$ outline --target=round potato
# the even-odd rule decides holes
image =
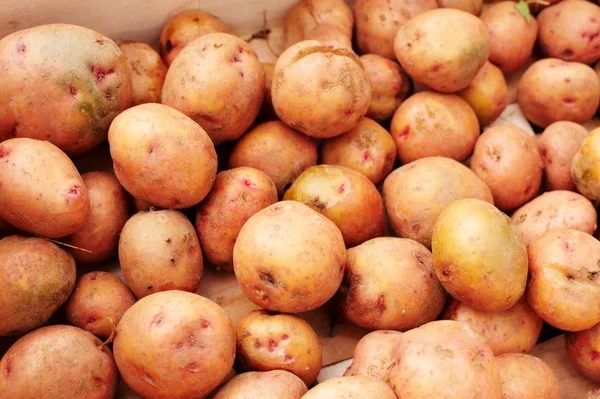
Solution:
[[[336,25],[329,23],[323,23],[318,25],[307,34],[306,40],[315,40],[327,45],[332,45],[346,48],[352,51],[352,41],[351,36],[349,36],[341,29]]]
[[[484,1],[482,0],[439,0],[438,2],[441,8],[451,8],[461,10],[472,14],[477,16],[481,13]]]
[[[503,399],[536,399],[540,398],[549,399],[560,399],[560,387],[558,379],[555,373],[545,362],[538,358],[527,354],[513,353],[508,353],[497,357],[495,360],[502,382]]]
[[[364,398],[368,397],[382,399],[396,399],[396,395],[388,385],[374,378],[366,376],[347,376],[343,377],[333,378],[320,383],[303,396],[302,399],[339,399]]]
[[[393,352],[402,334],[400,331],[387,330],[372,331],[361,338],[355,347],[352,362],[343,375],[348,376],[362,375],[376,378],[388,384],[390,370],[395,362]]]
[[[152,47],[146,43],[137,41],[121,41],[117,43],[123,55],[126,59],[129,65],[132,81],[132,105],[137,105],[145,103],[160,103],[163,84],[168,69],[158,53]]]
[[[216,394],[212,399],[230,399],[251,398],[253,397],[265,399],[301,399],[303,395],[308,391],[305,383],[297,376],[287,371],[279,370],[259,372],[248,372],[238,375],[226,383]]]
[[[585,140],[573,158],[571,166],[571,171],[573,180],[578,191],[589,199],[596,201],[600,201],[600,127],[593,130]]]
[[[501,70],[490,62],[488,60],[479,71],[467,87],[458,93],[471,107],[477,116],[480,126],[485,127],[495,121],[505,109],[507,104],[507,86],[505,78]]]
[[[600,382],[600,366],[597,359],[600,357],[600,323],[585,330],[574,333],[567,333],[565,338],[567,354],[572,362],[579,371],[588,378],[595,381]]]

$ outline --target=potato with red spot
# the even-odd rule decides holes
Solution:
[[[588,378],[595,381],[600,382],[600,324],[596,324],[588,329],[573,333],[574,332],[567,333],[565,338],[566,342],[566,348],[568,356],[571,361],[580,372]]]
[[[124,382],[142,397],[150,399],[175,399],[204,398],[220,384],[230,371],[233,365],[236,349],[235,328],[230,318],[220,306],[206,298],[192,293],[173,290],[152,294],[142,299],[132,306],[123,316],[118,326],[113,346],[115,360]]]
[[[355,347],[352,362],[345,371],[344,376],[349,376],[362,375],[376,378],[386,383],[389,383],[389,373],[391,368],[395,362],[393,352],[401,337],[402,333],[398,331],[388,330],[377,330],[369,333],[359,340]]]
[[[503,399],[536,399],[540,398],[549,399],[560,399],[560,387],[558,378],[550,366],[537,357],[526,354],[514,353],[508,353],[496,357],[495,361],[502,381]]]
[[[573,158],[571,169],[573,180],[578,191],[591,200],[600,201],[600,127],[593,130],[585,140]]]
[[[481,13],[484,1],[482,0],[439,0],[438,2],[441,8],[451,8],[461,10],[472,14],[477,16]]]
[[[259,372],[248,372],[238,375],[226,383],[216,394],[212,399],[233,399],[248,398],[277,399],[301,399],[303,395],[307,392],[306,384],[297,376],[287,371],[279,370]]]
[[[505,78],[500,69],[488,61],[484,65],[479,71],[467,87],[458,93],[471,107],[477,116],[480,126],[484,127],[489,125],[497,119],[505,109],[507,104],[507,86]]]
[[[168,69],[158,53],[152,47],[146,43],[137,41],[121,41],[117,43],[123,55],[128,62],[131,74],[133,91],[132,100],[132,105],[137,105],[145,103],[160,103],[163,84]]]
[[[319,384],[310,390],[307,394],[302,397],[304,399],[338,399],[364,398],[368,397],[380,399],[396,399],[396,396],[390,387],[384,383],[374,378],[366,376],[346,376],[327,380]]]

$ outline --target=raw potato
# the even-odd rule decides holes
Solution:
[[[70,154],[80,153],[93,147],[106,139],[109,126],[116,115],[130,106],[132,97],[132,83],[128,65],[117,45],[104,35],[80,26],[61,24],[49,24],[18,31],[4,37],[0,42],[0,85],[4,94],[0,97],[0,140],[25,137],[49,141]]]
[[[40,238],[15,236],[9,236],[0,240],[0,284],[2,291],[0,298],[0,336],[13,335],[26,332],[38,327],[47,322],[55,311],[67,300],[75,284],[76,274],[75,262],[70,254],[51,242]]]
[[[136,302],[136,298],[127,286],[116,276],[106,272],[99,271],[88,273],[82,276],[77,283],[65,306],[66,319],[68,323],[92,333],[102,339],[107,339],[116,327],[124,313]]]
[[[287,125],[309,136],[317,138],[330,138],[346,132],[355,127],[368,110],[371,99],[371,88],[368,77],[358,57],[352,50],[334,45],[325,45],[315,40],[307,40],[296,44],[289,48],[278,58],[273,75],[272,98],[274,108],[279,118]]]
[[[446,293],[434,274],[433,259],[430,251],[422,245],[412,240],[392,237],[384,237],[371,240],[348,250],[345,275],[338,294],[339,305],[341,314],[352,322],[362,327],[373,330],[387,329],[405,331],[412,329],[436,319],[443,309],[446,297]]]
[[[444,209],[435,224],[432,239],[432,250],[436,275],[449,294],[460,301],[478,310],[490,312],[498,312],[507,310],[515,305],[524,292],[527,281],[528,266],[527,249],[515,225],[511,219],[489,203],[474,199],[463,199],[453,202]]]
[[[483,338],[465,324],[453,321],[434,321],[404,334],[400,339],[396,353],[397,361],[391,372],[390,384],[399,398],[406,399],[435,398],[460,399],[468,398],[477,399],[502,399],[502,393],[500,376],[495,365],[493,353]]]
[[[56,325],[39,329],[24,336],[13,345],[0,361],[0,397],[4,398],[85,399],[111,399],[115,397],[119,380],[119,374],[111,352],[101,341],[90,333],[75,327],[63,325]]]
[[[383,186],[383,195],[389,221],[393,229],[399,237],[411,238],[431,249],[431,238],[434,224],[444,208],[451,203],[459,199],[470,198],[478,199],[493,204],[493,195],[485,183],[463,164],[447,158],[439,157],[430,157],[418,160],[397,169],[390,174],[386,179]]]
[[[211,264],[216,266],[218,270],[233,271],[233,248],[240,230],[246,221],[257,212],[278,201],[277,190],[272,180],[264,173],[254,168],[240,167],[221,172],[217,176],[212,191],[198,209],[196,214],[195,225],[204,255]]]
[[[232,321],[222,308],[213,302],[201,296],[191,293],[179,291],[167,291],[150,295],[137,302],[126,312],[118,325],[113,347],[116,364],[125,383],[141,396],[150,399],[175,399],[204,398],[221,383],[233,366],[235,354],[235,331]]]
[[[211,33],[203,36],[187,45],[175,59],[169,68],[165,80],[162,93],[162,103],[181,111],[200,125],[208,134],[215,145],[238,139],[252,124],[260,111],[265,93],[265,75],[264,70],[250,44],[238,37],[225,33]]]
[[[351,36],[348,36],[344,31],[333,24],[328,23],[324,23],[316,26],[313,30],[308,33],[306,40],[316,40],[324,44],[329,44],[346,48],[352,51],[352,43]]]
[[[303,381],[292,373],[281,370],[261,372],[248,372],[238,375],[225,384],[217,393],[213,399],[241,399],[245,398],[278,399],[300,399],[307,392],[307,388]]]
[[[566,349],[570,360],[580,372],[588,378],[595,381],[600,382],[600,366],[598,359],[600,356],[600,323],[580,332],[566,334]]]
[[[598,76],[592,68],[584,64],[564,61],[554,58],[547,58],[535,62],[527,69],[519,81],[517,92],[519,106],[528,120],[537,125],[544,128],[554,122],[561,121],[570,121],[578,123],[584,123],[591,119],[598,108],[600,97],[600,81]]]
[[[529,281],[526,293],[527,301],[536,313],[545,321],[555,327],[567,331],[575,332],[587,329],[600,322],[600,308],[588,304],[600,302],[600,242],[589,234],[575,230],[555,230],[546,233],[535,240],[528,246],[529,262]]]
[[[366,398],[389,399],[396,399],[396,396],[389,386],[382,382],[374,378],[366,376],[347,376],[330,379],[319,384],[313,388],[306,394],[301,399],[351,399]]]
[[[143,104],[132,108],[119,115],[112,124],[109,133],[110,150],[116,176],[124,188],[136,198],[164,208],[185,208],[193,206],[205,198],[212,186],[217,172],[217,156],[213,144],[205,131],[192,120],[180,112],[161,104]]]
[[[298,316],[286,314],[276,314],[263,310],[255,310],[243,318],[236,328],[237,344],[237,358],[243,369],[264,371],[277,370],[289,371],[297,376],[308,386],[315,381],[321,369],[322,361],[322,351],[318,336],[310,325]]]
[[[543,163],[535,139],[523,130],[513,125],[499,125],[486,130],[477,141],[470,161],[472,170],[489,186],[494,198],[495,205],[502,211],[510,211],[523,205],[535,197],[541,185],[543,174]]]
[[[540,398],[549,399],[560,399],[560,387],[558,378],[552,369],[542,360],[538,358],[527,354],[511,353],[507,353],[500,356],[496,357],[496,363],[502,382],[503,399],[536,399]]]
[[[140,212],[130,218],[125,225],[120,236],[118,252],[120,265],[125,281],[135,295],[139,298],[161,291],[178,290],[194,292],[198,289],[203,270],[203,258],[198,238],[194,227],[184,215],[174,210],[163,210],[153,211]]]
[[[487,60],[490,47],[490,39],[487,29],[480,19],[473,15],[459,10],[445,8],[424,12],[412,18],[400,27],[394,41],[394,50],[397,58],[406,72],[418,82],[434,90],[447,93],[451,93],[464,89],[474,77]]]
[[[571,171],[574,183],[578,191],[590,200],[600,201],[600,128],[592,130],[574,157],[571,166]]]
[[[381,330],[368,333],[358,342],[354,350],[353,358],[352,362],[343,375],[348,376],[362,375],[376,378],[388,384],[389,382],[389,373],[391,368],[395,362],[393,351],[403,333],[397,331],[387,330]]]
[[[121,41],[117,43],[123,55],[129,64],[132,81],[133,92],[132,97],[132,105],[137,105],[145,103],[160,103],[163,84],[168,69],[158,53],[152,47],[146,43],[137,41]]]
[[[333,222],[302,203],[291,201],[283,201],[266,208],[252,216],[243,226],[234,247],[234,271],[244,294],[254,303],[268,310],[292,313],[297,313],[315,309],[331,299],[341,284],[346,262],[346,251],[342,234]]]
[[[482,0],[439,0],[438,2],[441,8],[452,8],[461,10],[472,14],[477,16],[481,13],[484,1]]]
[[[479,71],[467,87],[458,93],[471,107],[477,116],[480,125],[483,127],[487,126],[496,120],[505,109],[507,104],[507,86],[505,78],[501,70],[490,62],[488,60]]]
[[[586,399],[600,399],[600,389],[597,390],[593,392],[588,392],[588,396],[587,394]]]
[[[229,157],[229,168],[234,168],[246,166],[260,170],[269,176],[275,184],[280,197],[285,191],[302,172],[309,167],[317,164],[318,155],[316,143],[304,135],[290,128],[279,121],[269,121],[257,126],[243,136],[235,145]]]
[[[597,227],[597,213],[593,204],[585,197],[575,192],[556,190],[558,191],[547,192],[536,198],[517,210],[512,217],[526,245],[528,245],[536,239],[548,231],[557,230],[572,229],[582,231],[589,234],[593,234]]]
[[[440,156],[462,161],[470,155],[480,134],[480,128],[476,114],[466,101],[456,95],[424,91],[415,94],[402,103],[395,113],[391,122],[390,132],[396,143],[399,160],[404,164],[426,157]]]

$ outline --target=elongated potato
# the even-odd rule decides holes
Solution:
[[[357,344],[354,351],[352,362],[345,372],[343,376],[363,375],[373,377],[381,380],[386,383],[389,383],[389,376],[390,370],[395,362],[393,352],[401,337],[402,333],[398,331],[388,330],[378,330],[366,334]]]

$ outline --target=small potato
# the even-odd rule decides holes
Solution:
[[[123,55],[127,60],[131,74],[133,91],[132,98],[132,104],[133,106],[145,103],[160,103],[163,84],[168,69],[158,53],[152,47],[146,43],[137,41],[121,41],[117,43]]]
[[[289,371],[299,377],[307,386],[312,384],[316,379],[321,369],[322,361],[322,351],[318,336],[310,325],[298,316],[286,314],[274,314],[265,310],[255,310],[243,318],[238,325],[236,330],[237,342],[237,358],[243,369],[260,371],[281,370]]]
[[[503,399],[560,399],[560,387],[558,379],[553,370],[542,360],[538,358],[527,354],[513,353],[509,353],[496,357],[495,361],[502,381]]]
[[[203,269],[203,260],[199,242],[194,227],[184,215],[174,210],[151,211],[141,212],[131,217],[124,226],[120,236],[118,250],[120,266],[127,284],[138,298],[160,291],[175,290],[194,292],[198,289]]]
[[[526,204],[517,210],[512,217],[526,245],[528,245],[540,236],[550,230],[555,230],[572,229],[582,231],[589,234],[593,234],[597,227],[597,212],[592,203],[586,198],[580,194],[568,191],[557,190],[545,193]]]
[[[395,362],[393,352],[401,337],[402,333],[398,331],[388,330],[380,330],[368,333],[358,342],[354,350],[353,358],[352,362],[345,372],[344,376],[364,375],[379,379],[389,385],[389,373],[391,368]]]
[[[381,121],[389,119],[404,100],[408,97],[412,87],[412,82],[409,77],[400,67],[397,63],[376,54],[365,54],[359,58],[367,74],[372,90],[372,95],[370,104],[366,116],[377,121]]]
[[[526,118],[536,125],[544,128],[554,122],[561,121],[570,121],[578,123],[584,123],[591,119],[598,108],[600,100],[600,80],[592,68],[584,64],[564,61],[554,58],[548,58],[534,62],[525,72],[518,83],[517,94],[518,103]]]
[[[211,192],[205,200],[199,207],[196,214],[195,225],[205,257],[211,264],[216,266],[218,270],[233,271],[233,248],[240,230],[247,220],[257,212],[278,201],[277,190],[272,180],[264,173],[254,168],[240,167],[221,172],[217,176]]]
[[[600,322],[600,308],[588,304],[600,302],[600,243],[594,237],[586,233],[575,230],[554,230],[546,233],[535,240],[528,246],[529,262],[529,281],[526,293],[527,301],[536,313],[545,321],[555,327],[567,331],[575,332],[587,329]]]
[[[464,11],[472,14],[477,16],[481,13],[484,1],[482,0],[438,0],[439,4],[441,8],[452,8]]]
[[[289,372],[281,370],[273,370],[275,371],[257,372],[248,372],[238,375],[226,383],[216,394],[212,399],[235,399],[250,398],[273,399],[300,399],[308,391],[305,383],[297,376]]]
[[[326,23],[318,25],[307,34],[306,40],[315,40],[327,45],[330,44],[353,50],[351,36],[348,36],[344,31],[334,24]]]
[[[596,201],[600,201],[600,127],[593,130],[585,140],[580,148],[573,158],[571,169],[573,180],[578,191],[589,199]]]
[[[505,78],[501,70],[490,62],[486,62],[466,88],[458,93],[471,107],[477,116],[480,126],[485,127],[495,121],[505,109],[507,104],[507,86]]]
[[[523,205],[535,197],[541,185],[543,174],[543,165],[535,139],[526,132],[513,125],[500,125],[489,129],[482,134],[475,146],[471,160],[471,170],[488,185],[494,197],[494,203],[501,211],[510,211]]]
[[[374,378],[366,376],[347,376],[330,379],[319,384],[313,388],[306,394],[301,399],[343,399],[366,398],[389,399],[396,399],[396,396],[390,387],[384,383]]]
[[[480,128],[476,114],[466,101],[456,95],[424,91],[415,94],[402,103],[395,113],[391,122],[390,132],[396,143],[399,160],[404,164],[426,157],[440,156],[462,161],[470,155],[480,134]]]
[[[304,135],[288,127],[279,121],[269,121],[257,126],[243,136],[235,145],[229,157],[229,168],[234,168],[246,166],[260,170],[269,176],[275,184],[280,197],[285,191],[306,168],[317,164],[318,155],[316,143]]]
[[[581,373],[590,379],[595,381],[600,382],[600,363],[597,358],[600,358],[600,324],[596,324],[588,329],[574,333],[567,333],[565,338],[566,342],[566,347],[567,353],[571,361]]]

